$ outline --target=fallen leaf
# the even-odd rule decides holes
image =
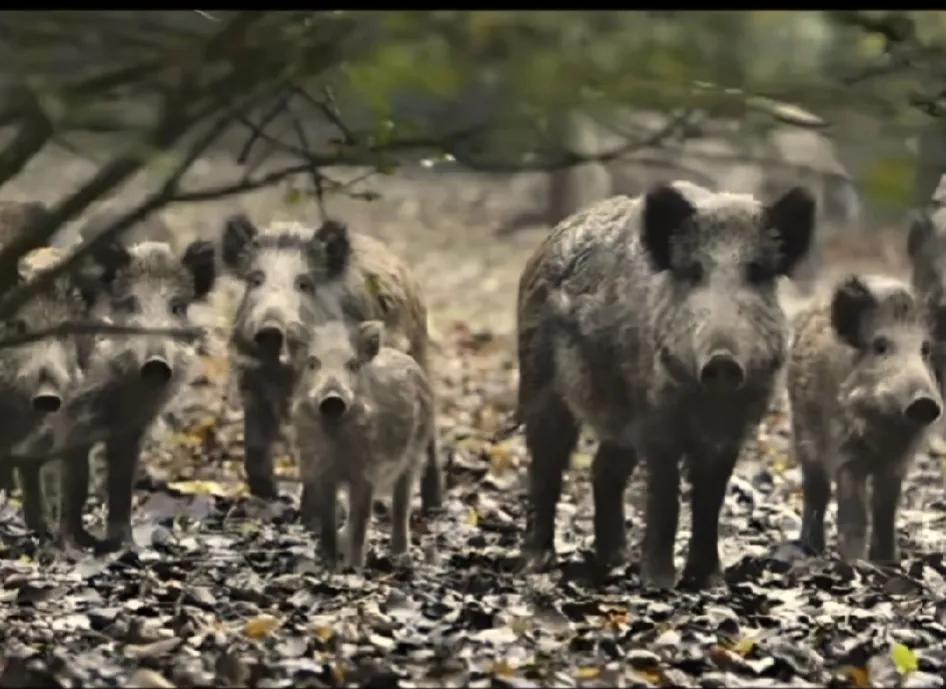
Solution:
[[[891,650],[891,657],[900,672],[903,674],[918,671],[918,660],[914,652],[904,645],[895,641]]]
[[[236,483],[222,484],[214,481],[204,480],[193,480],[168,483],[168,487],[183,494],[192,495],[209,495],[219,497],[230,497],[234,496],[241,490],[242,486]]]
[[[253,639],[259,639],[268,635],[280,626],[280,621],[272,615],[262,614],[247,621],[243,632],[249,637]]]
[[[578,669],[576,675],[578,679],[585,680],[591,680],[595,679],[600,676],[601,672],[599,668],[593,667],[583,667]]]
[[[124,686],[129,688],[152,689],[172,689],[175,685],[168,680],[161,674],[153,670],[145,668],[141,668],[136,671],[127,681]]]

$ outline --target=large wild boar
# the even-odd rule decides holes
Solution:
[[[692,535],[682,584],[699,588],[719,582],[721,571],[718,549],[718,519],[728,481],[742,447],[767,410],[787,346],[787,322],[776,295],[776,278],[788,274],[808,250],[813,235],[815,208],[810,194],[796,187],[767,208],[748,195],[715,193],[685,181],[655,187],[641,198],[614,197],[595,204],[560,223],[532,255],[520,279],[518,300],[519,410],[530,455],[530,507],[525,563],[535,567],[554,556],[554,520],[564,472],[583,423],[591,427],[600,441],[593,463],[595,549],[600,567],[622,558],[625,544],[624,490],[640,454],[648,467],[646,520],[641,575],[646,586],[671,587],[674,583],[673,546],[678,523],[680,460],[685,457],[692,485]]]
[[[891,562],[897,560],[895,521],[902,481],[931,424],[941,415],[942,400],[931,362],[932,335],[927,315],[906,284],[884,276],[850,276],[836,285],[829,303],[819,305],[799,315],[788,365],[788,387],[791,406],[795,455],[802,468],[804,500],[801,542],[818,554],[824,549],[824,517],[834,481],[838,492],[838,529],[840,553],[847,559],[864,558],[868,517],[867,480],[872,479],[870,556],[872,560]]]
[[[64,541],[75,546],[96,546],[103,551],[118,549],[130,542],[133,485],[144,435],[165,405],[177,391],[195,358],[193,342],[163,335],[99,336],[92,351],[85,381],[74,406],[80,420],[67,444],[76,448],[63,464],[65,484],[62,490],[61,530]],[[213,244],[199,240],[191,243],[180,257],[165,243],[145,241],[128,247],[112,242],[96,252],[97,277],[85,290],[96,297],[91,317],[122,326],[158,329],[192,327],[188,312],[189,304],[204,298],[213,286],[216,274]],[[101,541],[88,534],[82,523],[82,511],[88,495],[90,443],[104,437],[106,441],[108,515],[106,537]],[[89,444],[83,445],[82,438],[89,438]]]
[[[259,497],[274,497],[277,493],[274,479],[272,449],[280,430],[288,421],[288,406],[299,375],[293,357],[307,341],[310,329],[317,323],[339,318],[354,322],[380,320],[385,324],[389,345],[408,353],[425,371],[429,371],[426,307],[418,284],[404,263],[381,242],[365,235],[349,232],[344,224],[329,220],[316,229],[297,223],[275,223],[259,231],[245,215],[230,217],[223,235],[223,261],[245,285],[232,336],[245,415],[245,468],[251,492]],[[423,510],[438,508],[442,500],[442,478],[436,441],[432,436],[421,484]],[[304,491],[303,503],[310,498]]]
[[[301,476],[310,499],[303,517],[310,526],[319,523],[320,549],[327,567],[335,568],[337,552],[335,523],[337,491],[342,484],[348,486],[347,563],[360,570],[365,562],[364,544],[374,495],[391,495],[392,527],[390,549],[395,558],[406,556],[409,546],[409,513],[414,487],[434,430],[433,399],[427,376],[415,360],[399,350],[382,346],[383,323],[369,320],[356,325],[337,320],[316,326],[301,367],[301,379],[291,406],[294,434],[300,457]]]

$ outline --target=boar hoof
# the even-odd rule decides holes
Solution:
[[[626,557],[625,546],[622,544],[617,546],[606,548],[595,553],[595,563],[598,569],[602,571],[607,571],[620,566],[626,563]]]
[[[406,551],[398,553],[391,553],[391,561],[395,568],[400,569],[411,569],[412,565],[412,560],[409,551]]]
[[[94,549],[96,555],[103,555],[117,552],[133,548],[135,544],[131,534],[130,528],[117,533],[108,534],[105,538],[95,544]]]
[[[521,554],[517,568],[520,573],[538,573],[545,572],[553,568],[556,562],[556,558],[554,550],[548,549],[539,550],[533,549],[527,549]]]
[[[884,565],[895,565],[899,563],[899,554],[895,548],[871,546],[869,553],[869,560],[875,564]]]
[[[642,568],[640,577],[642,586],[646,589],[669,590],[674,589],[675,577],[675,572],[672,565],[663,567],[649,566],[645,563]]]
[[[82,527],[72,532],[68,532],[60,534],[60,541],[63,548],[67,550],[82,550],[95,548],[100,542],[99,540]]]
[[[721,569],[718,567],[708,570],[700,570],[696,568],[691,568],[685,569],[680,582],[680,588],[684,590],[693,591],[699,591],[717,588],[725,586],[725,580]]]

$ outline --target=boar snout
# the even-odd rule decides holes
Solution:
[[[45,385],[32,397],[32,406],[35,411],[47,414],[55,413],[59,410],[62,404],[62,398],[58,391],[52,385]]]
[[[282,348],[285,338],[285,334],[282,328],[271,324],[267,324],[255,333],[254,340],[260,350],[270,355],[275,356],[279,353]]]
[[[910,401],[904,410],[904,414],[908,420],[919,425],[927,425],[931,424],[938,419],[941,413],[941,408],[939,403],[932,397],[925,394],[920,394]]]
[[[141,377],[145,381],[157,384],[165,384],[171,379],[173,372],[172,367],[164,357],[158,356],[151,356],[142,366],[140,371]]]
[[[704,387],[718,391],[736,391],[742,386],[745,376],[744,370],[733,354],[726,350],[715,350],[705,361],[700,370],[700,382]]]
[[[341,418],[348,411],[348,405],[344,398],[336,393],[330,393],[322,398],[319,402],[318,407],[320,413],[325,419],[333,421]]]

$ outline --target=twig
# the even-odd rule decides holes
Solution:
[[[354,134],[344,121],[341,114],[330,86],[327,85],[323,87],[324,102],[316,99],[304,89],[298,85],[293,87],[294,92],[307,101],[322,113],[339,131],[342,135],[343,141],[346,145],[356,145],[357,141]]]
[[[300,164],[271,172],[255,180],[245,180],[227,185],[190,191],[177,192],[171,200],[175,202],[199,202],[215,200],[223,197],[255,190],[271,185],[289,177],[307,172],[310,168],[309,164]]]
[[[246,162],[253,147],[263,131],[286,107],[288,98],[283,94],[274,106],[263,118],[259,125],[251,125],[251,135],[237,157],[237,163],[242,165]],[[250,122],[248,116],[245,121]]]
[[[88,321],[67,321],[49,328],[25,333],[17,336],[0,339],[0,349],[10,348],[29,344],[50,337],[62,337],[80,335],[86,335],[105,334],[127,336],[163,336],[191,340],[201,338],[204,334],[203,329],[194,327],[182,328],[148,328],[116,325],[102,322]]]
[[[309,168],[309,173],[312,180],[314,193],[315,193],[320,214],[322,221],[326,217],[323,192],[322,176],[318,168],[314,163],[310,163]],[[311,152],[311,148],[303,126],[300,120],[292,109],[290,104],[287,101],[286,110],[295,131],[301,147],[306,153],[307,158],[312,159]]]
[[[36,101],[35,96],[31,93],[29,97],[31,102],[25,115],[25,119],[15,137],[0,154],[0,187],[18,174],[29,161],[48,141],[54,132],[52,126]]]

